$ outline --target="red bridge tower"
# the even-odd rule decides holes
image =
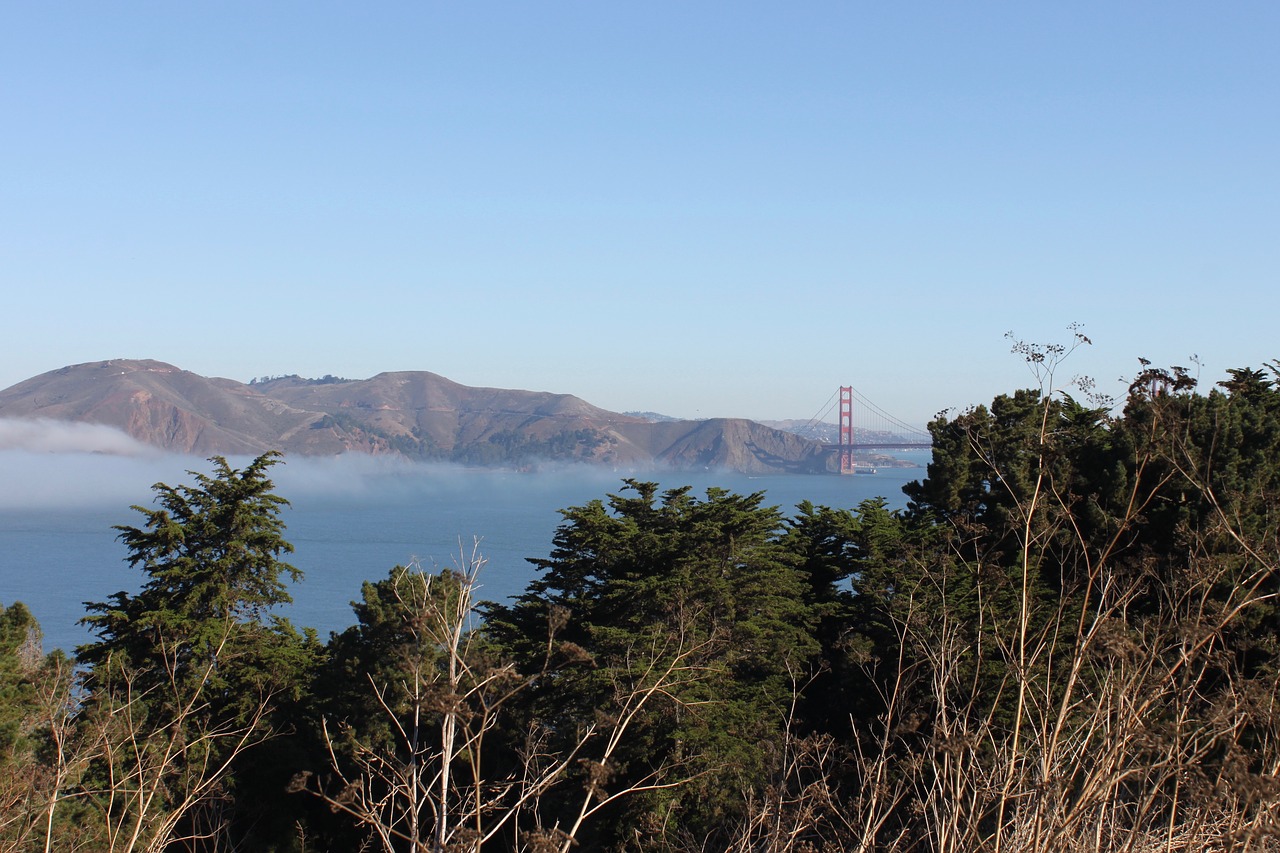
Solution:
[[[839,452],[840,462],[839,473],[844,474],[855,474],[853,446],[854,442],[853,417],[853,390],[851,386],[841,386],[839,390]]]

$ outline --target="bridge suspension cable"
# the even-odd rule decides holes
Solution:
[[[837,396],[839,392],[837,389],[819,410],[807,423],[804,428],[804,432],[807,434],[830,413],[835,408]]]
[[[931,446],[930,436],[890,415],[858,392],[851,386],[843,386],[838,389],[839,401],[839,416],[838,469],[841,474],[852,474],[858,471],[859,465],[855,457],[858,450],[927,448]],[[864,415],[862,428],[856,428],[854,422],[854,405],[855,399],[870,416],[870,420]],[[874,428],[868,428],[868,424],[874,424]]]
[[[839,470],[843,473],[853,473],[860,465],[854,461],[854,453],[875,450],[900,450],[929,449],[933,442],[929,433],[911,425],[892,415],[850,386],[843,386],[838,388],[819,410],[806,424],[801,433],[807,435],[821,434],[823,426],[830,426],[824,420],[839,405],[837,440],[828,446],[839,453]],[[858,416],[855,424],[855,401]]]
[[[853,397],[863,409],[876,416],[879,422],[877,426],[882,431],[896,432],[902,435],[917,438],[924,442],[931,442],[931,438],[927,432],[904,422],[886,412],[851,386],[847,386]]]

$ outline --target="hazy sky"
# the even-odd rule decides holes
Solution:
[[[738,2],[36,3],[2,0],[0,10],[0,279],[5,314],[0,387],[67,364],[118,357],[157,358],[203,374],[241,379],[280,372],[365,378],[383,370],[427,369],[467,384],[569,392],[612,410],[650,409],[678,416],[811,417],[843,383],[913,422],[1028,383],[1003,334],[1045,341],[1065,339],[1067,323],[1081,322],[1095,346],[1074,355],[1062,372],[1094,374],[1109,391],[1145,357],[1166,365],[1200,354],[1206,381],[1280,356],[1275,330],[1280,300],[1280,6],[1272,2]]]

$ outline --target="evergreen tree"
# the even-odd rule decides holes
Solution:
[[[699,500],[684,487],[659,493],[657,484],[627,480],[624,493],[562,511],[565,521],[556,532],[551,557],[532,561],[543,573],[513,605],[491,607],[486,630],[540,680],[527,716],[554,732],[579,733],[600,713],[609,713],[610,700],[621,687],[638,684],[655,671],[679,664],[683,676],[646,708],[641,723],[630,730],[609,789],[644,778],[667,783],[690,778],[690,783],[631,798],[614,813],[613,838],[679,827],[699,838],[714,838],[740,816],[744,791],[769,772],[770,745],[779,741],[797,687],[819,666],[814,616],[807,606],[809,580],[782,542],[782,517],[776,508],[763,506],[763,494],[739,495],[712,488]]]
[[[20,601],[6,607],[0,604],[0,850],[31,850],[73,847],[74,833],[66,833],[65,808],[58,810],[60,789],[66,777],[66,760],[61,760],[68,722],[74,710],[72,663],[60,650],[42,656],[40,629],[34,617]]]
[[[106,842],[113,849],[135,849],[138,844],[157,846],[169,839],[224,838],[232,823],[262,804],[235,791],[235,768],[246,782],[264,780],[261,773],[248,772],[253,750],[289,728],[288,712],[299,699],[320,651],[312,633],[301,634],[270,609],[290,601],[284,579],[298,580],[300,572],[280,558],[293,550],[284,537],[280,510],[288,502],[273,493],[268,473],[280,455],[268,452],[239,471],[215,456],[211,476],[194,472],[195,485],[155,485],[159,508],[133,507],[146,518],[142,527],[118,526],[130,563],[147,577],[139,593],[117,592],[106,602],[89,602],[85,620],[99,638],[77,650],[79,660],[90,667],[84,681],[86,700],[80,723],[95,728],[111,747],[95,765],[96,780]],[[288,774],[282,767],[269,790],[282,791]]]
[[[925,481],[907,486],[906,533],[925,546],[856,572],[851,627],[866,638],[880,712],[859,718],[862,780],[892,792],[869,818],[884,846],[935,849],[1050,849],[1086,835],[1095,849],[1134,849],[1178,838],[1186,850],[1267,838],[1276,800],[1267,776],[1277,757],[1275,602],[1280,561],[1280,525],[1276,513],[1280,398],[1265,371],[1238,369],[1221,388],[1201,397],[1186,369],[1156,370],[1148,368],[1134,382],[1123,414],[1116,418],[1047,389],[1023,391],[930,425],[935,453]]]
[[[42,662],[39,626],[27,607],[19,601],[6,607],[0,603],[0,768],[10,763],[28,746],[28,719],[35,700],[35,676]]]

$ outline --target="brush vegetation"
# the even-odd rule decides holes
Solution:
[[[568,509],[528,591],[505,606],[473,599],[484,557],[468,551],[447,571],[398,566],[362,587],[351,627],[324,640],[271,614],[296,579],[270,478],[272,453],[237,471],[222,460],[187,486],[156,485],[157,502],[119,532],[143,585],[87,607],[96,639],[69,658],[40,655],[36,621],[18,602],[0,611],[0,850],[119,851],[937,851],[1268,851],[1280,848],[1280,619],[1280,371],[1240,369],[1204,394],[1186,370],[1144,367],[1119,411],[1077,386],[1057,391],[1053,374],[1072,346],[1017,345],[1039,386],[933,422],[934,460],[900,512],[877,500],[850,509],[802,504],[786,515],[757,494],[672,489],[626,480],[616,494]]]

